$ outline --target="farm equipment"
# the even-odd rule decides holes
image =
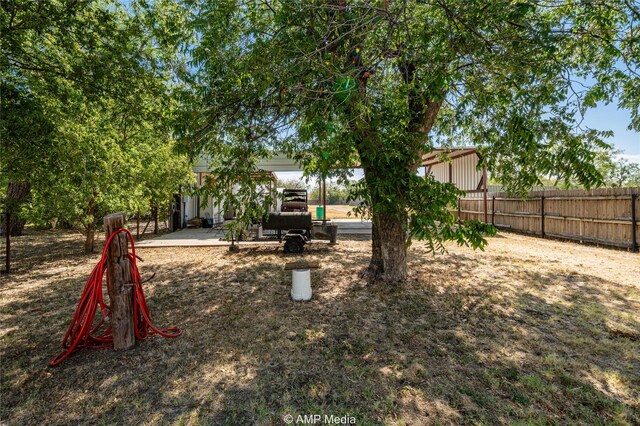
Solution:
[[[281,212],[308,212],[308,203],[307,190],[303,189],[283,189],[283,199],[281,207]]]
[[[323,224],[320,222],[313,223],[310,212],[274,212],[262,220],[262,230],[273,230],[277,231],[277,237],[280,241],[284,241],[284,253],[302,253],[306,244],[311,241],[312,237],[318,239],[329,239],[332,243],[336,243],[337,229],[337,225]]]

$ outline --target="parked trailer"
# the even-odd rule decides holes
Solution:
[[[335,243],[337,234],[337,225],[327,224],[323,224],[320,222],[313,223],[310,212],[274,212],[262,220],[262,226],[263,230],[274,230],[278,232],[278,239],[284,242],[284,249],[285,253],[303,253],[305,244],[312,239],[329,239],[331,243]]]

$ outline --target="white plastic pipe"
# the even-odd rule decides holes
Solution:
[[[306,300],[310,300],[312,296],[311,282],[310,277],[310,269],[293,269],[292,272],[292,283],[291,296],[293,300],[297,301]]]

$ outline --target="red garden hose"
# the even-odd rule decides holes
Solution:
[[[76,311],[62,342],[63,351],[49,361],[51,366],[58,365],[73,353],[85,347],[95,349],[107,347],[113,345],[113,337],[110,323],[103,328],[111,312],[110,307],[104,301],[102,289],[103,277],[106,271],[107,259],[107,251],[111,242],[116,235],[122,232],[127,233],[131,246],[131,253],[127,254],[130,265],[130,272],[133,283],[133,311],[135,335],[137,340],[145,340],[149,335],[158,334],[167,338],[174,338],[180,336],[183,332],[178,328],[173,327],[161,330],[157,328],[152,324],[141,283],[140,275],[137,267],[133,236],[127,229],[118,229],[111,234],[105,244],[101,258],[89,277],[85,285]],[[102,319],[93,327],[97,305],[101,307]]]

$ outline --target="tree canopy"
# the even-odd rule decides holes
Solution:
[[[212,183],[200,189],[231,207],[249,206],[241,218],[263,214],[274,200],[256,185],[258,159],[277,153],[285,153],[304,164],[307,175],[322,175],[346,183],[354,166],[363,167],[364,178],[350,187],[350,199],[363,200],[357,210],[372,217],[373,234],[370,278],[398,282],[406,279],[406,248],[414,238],[426,240],[432,251],[443,250],[448,239],[482,249],[493,227],[473,221],[458,223],[451,211],[462,192],[450,184],[416,174],[423,155],[437,146],[476,145],[493,178],[510,191],[522,194],[544,176],[561,176],[568,183],[589,187],[602,184],[605,178],[598,164],[598,153],[608,149],[607,133],[583,127],[583,113],[600,103],[614,102],[631,111],[630,128],[640,132],[640,7],[630,0],[500,0],[491,2],[472,0],[281,0],[249,2],[234,0],[187,2],[134,0],[130,2],[53,0],[45,2],[15,1],[2,3],[0,69],[2,97],[2,189],[7,211],[44,222],[56,216],[82,225],[90,237],[103,211],[158,209],[181,182],[188,181],[190,160],[203,153],[211,159]],[[19,212],[21,196],[31,192],[25,211]]]
[[[577,1],[476,1],[446,0],[424,1],[349,1],[343,0],[242,2],[230,0],[195,3],[191,10],[199,41],[191,53],[199,84],[196,101],[201,107],[191,139],[194,152],[204,149],[219,165],[229,153],[242,152],[245,159],[276,151],[288,153],[305,164],[307,172],[347,176],[347,168],[359,163],[365,171],[365,178],[353,188],[352,197],[364,200],[361,210],[370,213],[374,224],[370,276],[390,281],[406,279],[406,248],[412,238],[426,239],[433,251],[442,249],[444,241],[451,240],[481,248],[485,241],[481,234],[492,230],[476,221],[458,224],[450,210],[461,193],[452,185],[416,176],[421,157],[435,146],[478,145],[491,174],[512,192],[523,193],[548,173],[560,174],[587,187],[601,184],[602,178],[594,164],[596,152],[607,147],[607,133],[581,127],[581,115],[599,102],[619,101],[621,107],[632,109],[631,128],[639,130],[639,11],[636,3],[625,0]],[[225,172],[243,174],[256,163],[245,160]]]
[[[178,77],[185,67],[178,50],[184,41],[182,32],[173,27],[179,23],[181,9],[173,7],[171,2],[131,2],[126,5],[106,1],[84,2],[18,2],[2,4],[2,57],[0,64],[2,99],[2,186],[9,210],[40,224],[55,218],[79,225],[87,234],[87,249],[92,250],[94,227],[101,225],[102,215],[115,211],[136,212],[166,206],[172,193],[177,192],[179,185],[189,180],[189,158],[174,151],[173,124],[178,106],[175,93],[180,89]],[[20,212],[16,206],[10,207],[10,193],[5,190],[18,182],[28,185],[32,196]]]

